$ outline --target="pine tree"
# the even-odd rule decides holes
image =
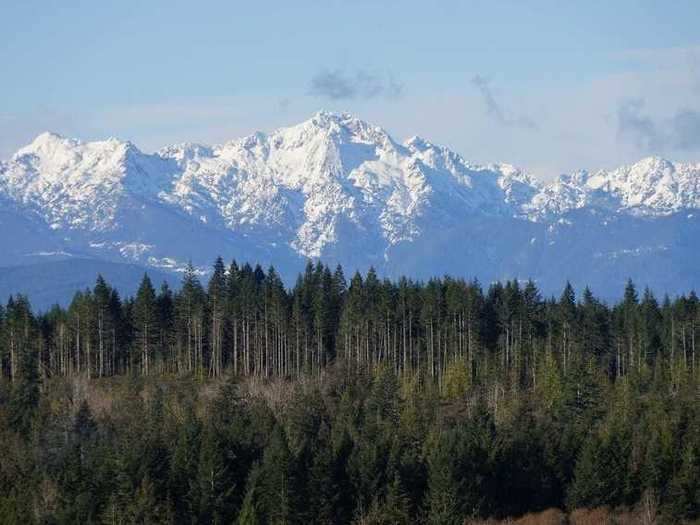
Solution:
[[[29,435],[40,397],[39,387],[41,380],[38,368],[39,364],[37,351],[33,344],[35,336],[35,321],[32,315],[28,301],[22,295],[8,302],[7,321],[11,351],[11,377],[13,382],[8,407],[9,423],[11,428],[24,436]]]
[[[150,279],[145,273],[135,299],[133,312],[136,335],[136,347],[140,353],[141,375],[149,375],[155,346],[158,340],[158,312],[155,292]]]
[[[181,372],[194,373],[198,378],[202,376],[204,329],[204,292],[193,265],[189,263],[185,270],[180,291],[175,300],[175,323],[177,338],[178,363],[177,367]]]
[[[650,289],[646,287],[640,306],[640,313],[642,326],[640,334],[641,338],[640,344],[642,353],[641,358],[644,363],[654,360],[657,352],[660,352],[662,348],[662,324],[663,320],[659,305],[654,295]]]
[[[189,406],[179,426],[171,461],[169,480],[169,492],[172,496],[175,506],[174,510],[177,522],[182,522],[194,515],[197,507],[198,490],[196,483],[199,466],[201,435],[201,425],[192,411],[193,407]]]
[[[300,510],[297,517],[311,523],[328,524],[342,523],[346,517],[343,513],[345,509],[342,504],[343,497],[349,494],[343,492],[341,458],[337,457],[330,440],[330,430],[325,422],[318,430],[318,439],[311,446],[307,447],[294,463],[297,476],[295,480],[299,486],[300,478],[307,477],[305,485],[305,494],[297,490],[295,503]]]
[[[40,379],[37,369],[37,357],[34,350],[26,347],[19,357],[20,361],[17,373],[17,379],[14,384],[11,392],[11,396],[8,409],[10,427],[21,434],[27,436],[31,429],[33,419],[40,400],[40,395],[39,391]]]
[[[694,520],[700,517],[700,456],[697,448],[694,443],[687,443],[682,452],[682,458],[680,468],[672,480],[669,492],[669,510],[672,516],[677,519],[683,519]]]
[[[558,318],[561,336],[560,335],[563,369],[564,374],[567,374],[570,356],[575,337],[574,330],[576,319],[576,309],[575,294],[572,285],[567,281],[566,285],[561,295],[558,306]]]
[[[4,327],[5,344],[7,347],[9,375],[12,382],[16,381],[20,374],[20,360],[24,359],[23,355],[30,351],[35,322],[31,309],[28,298],[21,295],[9,298],[5,314]]]
[[[175,333],[174,328],[174,296],[168,284],[164,281],[161,285],[156,301],[157,307],[157,314],[158,336],[157,346],[159,353],[161,369],[170,369],[170,371],[175,371],[173,366],[174,362]]]
[[[634,284],[631,279],[628,279],[624,292],[624,298],[621,306],[622,314],[622,332],[620,336],[624,351],[626,351],[627,371],[639,370],[641,367],[641,357],[639,322],[638,295]]]
[[[226,452],[226,444],[216,429],[206,425],[203,431],[198,466],[198,498],[199,520],[204,523],[229,523],[233,518],[232,496],[237,488],[232,482],[232,474],[227,463]]]
[[[576,462],[573,482],[570,488],[568,499],[571,508],[586,507],[596,507],[608,505],[615,506],[624,504],[626,500],[626,477],[628,473],[628,452],[625,445],[626,436],[619,428],[611,428],[601,436],[591,435],[584,445]]]
[[[375,499],[369,511],[368,515],[361,520],[362,524],[373,525],[408,525],[413,523],[410,514],[408,502],[406,497],[402,490],[399,478],[395,476],[393,480],[388,487],[386,496],[381,502],[379,498]]]
[[[237,525],[258,525],[263,523],[262,514],[259,508],[260,490],[261,492],[260,482],[261,470],[259,465],[255,464],[249,474],[246,486],[246,492],[242,507],[237,520]]]
[[[436,437],[428,457],[428,489],[424,505],[425,522],[429,524],[441,525],[460,524],[463,520],[460,510],[459,493],[459,485],[455,477],[453,469],[454,460],[451,449],[449,436],[441,434]]]
[[[98,275],[93,293],[96,321],[96,327],[98,351],[97,376],[102,377],[106,375],[109,365],[110,343],[113,343],[110,333],[114,326],[115,320],[112,318],[110,306],[111,294],[111,289],[101,275]]]
[[[109,336],[111,341],[111,351],[110,372],[113,374],[120,373],[124,373],[124,362],[127,360],[125,356],[128,338],[128,324],[124,317],[124,311],[121,299],[117,290],[112,289],[110,294],[109,307],[110,316],[113,322]]]
[[[174,516],[172,510],[167,502],[160,501],[157,497],[154,485],[148,474],[141,481],[129,505],[127,512],[128,519],[130,523],[136,523],[153,525],[174,523]]]
[[[294,483],[291,476],[291,459],[284,430],[278,425],[273,429],[269,444],[265,450],[261,468],[260,489],[260,500],[265,513],[267,523],[274,524],[281,524],[290,523],[293,519],[293,512],[292,503],[293,499]]]
[[[225,266],[221,257],[218,257],[215,262],[213,273],[210,279],[207,292],[208,302],[208,309],[210,320],[209,334],[210,342],[210,354],[209,375],[213,377],[218,377],[223,373],[224,359],[224,349],[226,332],[225,319],[227,297],[226,278]]]
[[[387,366],[384,366],[377,371],[373,382],[371,393],[367,400],[367,407],[368,417],[378,424],[386,424],[392,429],[399,423],[400,411],[399,386],[397,378],[392,369]]]

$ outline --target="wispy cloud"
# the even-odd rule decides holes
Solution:
[[[515,116],[506,111],[503,107],[497,100],[491,87],[489,80],[480,75],[476,75],[472,78],[471,82],[479,92],[483,101],[487,114],[502,125],[512,127],[518,127],[535,130],[538,129],[538,125],[530,117],[523,115],[519,115]]]
[[[618,140],[631,142],[641,150],[649,152],[661,152],[668,149],[679,151],[693,151],[700,150],[700,112],[687,108],[682,108],[678,110],[669,117],[654,118],[644,112],[645,104],[644,99],[627,99],[619,103],[617,113],[617,132]]]
[[[365,70],[361,70],[351,73],[338,69],[325,69],[320,71],[312,77],[309,93],[314,96],[335,100],[362,99],[368,99],[383,97],[391,99],[399,97],[403,90],[403,85],[395,79],[392,75],[382,76],[374,74]]]
[[[643,150],[657,150],[662,148],[663,141],[659,134],[656,123],[648,116],[643,113],[645,102],[641,99],[628,99],[623,101],[618,105],[617,112],[617,134],[618,140],[631,142],[639,148]]]
[[[284,97],[278,100],[276,105],[277,107],[280,111],[285,112],[289,109],[292,104],[292,100],[288,97]]]
[[[690,150],[694,151],[700,149],[700,112],[689,109],[684,109],[677,112],[671,119],[671,142],[674,147],[679,150]]]

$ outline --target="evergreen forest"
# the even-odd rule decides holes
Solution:
[[[552,510],[569,523],[693,523],[700,519],[700,356],[695,353],[700,330],[700,301],[693,291],[679,297],[658,297],[628,281],[615,305],[602,302],[587,288],[579,294],[566,282],[559,297],[543,297],[533,281],[486,284],[447,276],[424,281],[381,279],[374,270],[346,277],[341,269],[310,262],[290,289],[274,269],[233,262],[227,266],[219,257],[206,279],[190,265],[177,291],[144,277],[135,297],[123,297],[98,275],[94,288],[77,292],[69,306],[34,313],[28,297],[12,296],[0,310],[0,523],[75,524],[187,523],[192,524],[459,524],[511,519]],[[611,521],[574,520],[597,509]]]

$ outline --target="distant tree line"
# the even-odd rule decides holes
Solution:
[[[157,292],[147,275],[134,298],[123,298],[99,276],[94,289],[77,293],[69,306],[34,314],[26,297],[14,296],[0,312],[0,523],[463,523],[467,518],[512,516],[548,508],[644,508],[656,523],[700,519],[700,379],[695,344],[700,311],[695,293],[659,302],[648,289],[641,293],[628,281],[621,302],[607,306],[586,289],[578,300],[568,283],[558,298],[543,298],[533,282],[493,283],[486,290],[477,282],[447,277],[424,282],[380,279],[373,270],[346,281],[342,269],[309,263],[292,288],[287,290],[275,270],[233,263],[227,268],[219,258],[205,287],[190,266],[178,292],[163,284]]]
[[[485,292],[478,282],[446,277],[425,282],[379,279],[372,268],[365,276],[356,273],[348,283],[340,266],[333,271],[322,264],[309,264],[292,289],[288,291],[275,270],[233,263],[227,268],[219,258],[205,288],[191,265],[185,272],[180,290],[174,293],[165,282],[157,291],[146,274],[135,297],[124,299],[99,275],[94,289],[77,292],[67,310],[57,306],[35,317],[25,296],[11,297],[0,316],[2,335],[2,374],[11,380],[17,375],[19,356],[28,350],[37,354],[39,373],[44,377],[82,375],[92,378],[121,375],[191,374],[200,379],[220,377],[226,368],[241,376],[290,377],[321,373],[326,365],[341,359],[350,370],[369,370],[385,365],[399,374],[418,374],[434,380],[441,389],[447,388],[451,374],[462,373],[473,382],[496,362],[502,372],[523,386],[536,386],[548,360],[556,360],[565,375],[577,359],[591,359],[614,378],[662,364],[675,380],[696,369],[696,341],[700,311],[695,293],[659,302],[648,289],[640,295],[631,281],[626,285],[623,301],[611,307],[597,300],[587,288],[578,301],[568,282],[559,298],[542,298],[534,282],[492,283]]]

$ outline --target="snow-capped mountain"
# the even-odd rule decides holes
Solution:
[[[84,143],[49,133],[42,133],[29,145],[19,150],[10,162],[3,166],[0,187],[7,197],[32,210],[44,219],[52,229],[72,229],[102,231],[114,228],[118,208],[126,198],[157,199],[161,189],[168,186],[174,166],[165,159],[141,153],[133,144],[112,139],[98,142]]]
[[[669,266],[669,261],[684,260],[698,238],[694,210],[700,207],[700,164],[678,164],[654,157],[610,171],[578,172],[544,184],[509,164],[474,165],[448,149],[416,137],[399,144],[386,131],[349,115],[320,112],[299,125],[214,146],[187,144],[169,146],[151,155],[140,151],[134,144],[113,139],[86,143],[45,132],[0,166],[0,236],[7,249],[0,257],[0,265],[19,265],[49,257],[87,257],[178,270],[190,260],[205,268],[216,255],[276,265],[288,277],[298,271],[308,257],[363,270],[372,264],[388,276],[406,272],[419,278],[446,272],[488,280],[513,277],[537,279],[545,290],[559,286],[567,277],[580,284],[617,285],[628,276],[671,292],[697,285],[695,271],[684,273],[687,263]],[[671,268],[677,275],[663,277]]]
[[[658,157],[648,157],[632,165],[623,166],[611,171],[601,170],[594,174],[583,171],[570,175],[563,175],[551,184],[543,186],[526,207],[535,216],[554,215],[589,206],[597,206],[608,207],[617,211],[652,217],[668,215],[687,209],[700,208],[700,164],[674,163]]]
[[[415,239],[421,232],[421,219],[432,214],[440,222],[459,222],[475,212],[490,214],[512,214],[523,184],[528,187],[532,181],[510,166],[483,167],[470,165],[456,154],[417,138],[398,144],[383,130],[347,115],[319,113],[307,122],[266,135],[259,134],[212,148],[188,145],[160,150],[159,158],[176,160],[179,169],[170,189],[163,193],[163,200],[202,221],[236,231],[255,232],[266,231],[271,237],[279,238],[303,257],[320,257],[326,247],[339,242],[339,231],[344,225],[387,245]]]

